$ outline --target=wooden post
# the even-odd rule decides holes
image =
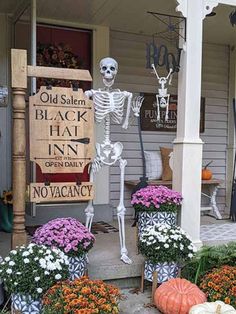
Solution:
[[[143,294],[144,290],[144,264],[142,264],[141,269],[141,279],[140,286],[140,290]]]
[[[25,112],[26,106],[25,101],[25,97],[27,86],[27,54],[25,50],[20,50],[12,49],[11,52],[12,86],[13,100],[13,144],[12,148],[13,164],[13,214],[14,216],[13,221],[12,248],[25,244],[27,239],[25,229],[25,204],[26,182],[26,141],[25,118]]]
[[[157,271],[154,271],[153,274],[152,289],[151,302],[154,303],[154,297],[157,286],[158,280],[158,275]]]

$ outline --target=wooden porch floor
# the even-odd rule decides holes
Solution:
[[[120,248],[118,232],[110,233],[104,233],[96,235],[96,241],[94,247],[89,254],[89,258],[90,262],[89,267],[89,274],[91,278],[98,278],[115,282],[123,287],[133,287],[139,285],[139,278],[141,275],[141,269],[143,262],[141,254],[137,255],[136,244],[136,235],[135,228],[131,227],[133,221],[129,220],[126,223],[126,241],[129,254],[133,261],[133,265],[127,265],[120,261],[120,256],[119,252]],[[214,245],[226,243],[232,241],[236,241],[236,224],[227,219],[223,220],[216,220],[214,217],[202,216],[201,237],[203,244]],[[11,235],[6,233],[0,232],[0,255],[6,256],[10,249]],[[116,221],[112,224],[116,227]]]

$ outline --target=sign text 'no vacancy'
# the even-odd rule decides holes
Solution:
[[[50,185],[46,185],[43,183],[31,183],[30,188],[30,201],[35,203],[54,202],[77,201],[91,200],[94,196],[93,184],[89,182],[84,182],[79,185],[72,183],[67,182],[63,183],[50,183]]]
[[[30,97],[29,105],[30,115],[30,160],[35,162],[40,166],[42,173],[76,173],[83,172],[86,165],[92,161],[94,154],[94,138],[93,127],[94,123],[93,102],[85,97],[82,90],[72,90],[71,88],[53,87],[49,89],[43,86],[36,95]]]

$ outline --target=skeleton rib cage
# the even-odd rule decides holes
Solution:
[[[93,97],[95,112],[95,121],[99,123],[109,114],[111,119],[114,123],[121,124],[123,117],[124,107],[126,96],[127,98],[127,93],[117,90],[112,92],[108,92],[100,90],[96,91],[95,90],[91,90]]]

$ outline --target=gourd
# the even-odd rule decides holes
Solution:
[[[156,289],[154,297],[154,302],[157,307],[162,313],[167,314],[188,314],[190,309],[192,306],[206,301],[206,296],[196,285],[185,279],[176,278],[168,281],[164,283]]]
[[[215,302],[206,302],[202,304],[199,304],[194,306],[190,309],[189,314],[206,314],[210,313],[219,314],[232,314],[236,313],[236,310],[231,306],[221,301],[217,301]]]
[[[211,180],[212,176],[212,171],[209,169],[206,168],[214,161],[212,161],[208,163],[202,170],[202,180]]]

